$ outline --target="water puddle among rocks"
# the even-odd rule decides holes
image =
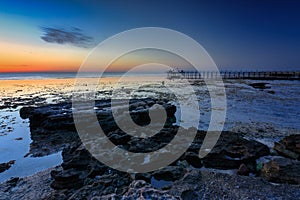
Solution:
[[[16,109],[4,109],[0,111],[0,163],[7,163],[10,161],[14,161],[10,168],[0,174],[0,182],[3,182],[8,179],[12,177],[22,177],[31,175],[35,173],[49,168],[60,164],[62,161],[61,151],[47,156],[41,157],[31,157],[28,153],[30,149],[30,145],[32,141],[30,135],[29,120],[27,119],[25,120],[20,117],[19,111],[20,107]]]
[[[151,180],[151,184],[154,188],[159,189],[163,189],[161,188],[172,186],[173,182],[174,181],[159,180],[155,179],[157,178],[152,177]]]

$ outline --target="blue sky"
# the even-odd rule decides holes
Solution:
[[[300,13],[300,2],[295,0],[281,1],[272,0],[254,1],[172,1],[139,1],[135,0],[127,1],[81,1],[77,0],[71,1],[64,0],[40,1],[8,1],[0,0],[0,43],[22,45],[25,51],[27,45],[29,50],[35,52],[41,49],[55,53],[65,51],[68,59],[80,55],[84,58],[90,47],[115,34],[132,28],[154,26],[174,29],[188,35],[200,43],[208,52],[221,69],[276,69],[280,70],[289,69],[300,69]],[[56,43],[51,44],[42,39],[43,31],[42,27],[52,28],[57,30],[70,31],[75,27],[80,29],[80,34],[93,38],[93,44],[88,47],[64,43],[60,44]],[[66,60],[68,66],[72,64],[76,65],[78,62]],[[25,58],[24,62],[31,62]],[[15,64],[8,61],[4,63]],[[62,57],[60,62],[65,62]],[[20,53],[21,57],[27,57]],[[20,66],[23,63],[15,63]]]

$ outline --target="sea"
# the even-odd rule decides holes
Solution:
[[[0,73],[0,80],[24,80],[45,79],[61,79],[76,78],[76,76],[80,76],[82,78],[97,78],[99,77],[99,73],[91,72],[86,72],[80,73],[80,75],[76,72],[28,72],[24,73]],[[146,72],[134,72],[136,73],[127,74],[127,76],[141,75],[146,76],[163,76],[165,75],[160,73]],[[100,76],[103,77],[117,77],[121,76],[126,72],[105,72]]]

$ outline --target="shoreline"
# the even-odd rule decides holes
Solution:
[[[275,143],[284,144],[284,139],[289,142],[288,135],[300,135],[300,131],[295,124],[290,126],[291,122],[287,120],[283,121],[287,116],[280,116],[274,117],[274,113],[279,113],[286,109],[291,109],[298,104],[298,89],[288,96],[282,88],[298,88],[299,84],[283,82],[270,82],[271,89],[257,89],[250,86],[248,82],[226,82],[229,112],[225,134],[221,137],[220,143],[209,157],[199,160],[197,153],[203,139],[203,127],[199,127],[199,133],[190,149],[175,163],[165,168],[154,172],[132,176],[112,170],[90,158],[78,141],[70,124],[71,117],[70,94],[70,80],[54,79],[51,86],[50,81],[44,80],[32,90],[32,81],[28,81],[22,85],[17,84],[11,87],[11,92],[2,90],[2,94],[15,95],[8,98],[4,97],[4,102],[10,102],[7,115],[11,115],[15,105],[22,107],[21,115],[22,119],[29,118],[30,136],[31,140],[28,154],[40,157],[62,151],[63,161],[60,167],[51,168],[30,176],[1,183],[1,195],[12,196],[33,195],[34,191],[22,194],[30,184],[37,185],[39,175],[45,186],[40,188],[39,194],[44,192],[48,193],[48,197],[41,196],[46,199],[57,198],[57,199],[82,198],[81,193],[87,195],[94,193],[104,199],[112,196],[128,198],[137,198],[130,191],[144,192],[153,197],[159,195],[175,198],[183,196],[188,197],[212,197],[235,199],[248,197],[253,199],[270,197],[271,198],[285,198],[284,191],[291,192],[290,200],[300,196],[299,185],[289,184],[275,184],[268,181],[272,181],[277,172],[273,171],[270,178],[266,171],[276,166],[286,166],[290,169],[299,165],[296,159],[289,159],[287,155],[280,154],[274,149]],[[125,148],[131,148],[130,151],[151,150],[151,144],[163,144],[172,138],[176,127],[175,123],[166,127],[162,141],[157,138],[144,146],[139,146],[139,140],[131,140],[129,147],[124,141],[130,141],[129,137],[116,130],[107,116],[107,100],[99,100],[95,106],[95,111],[108,129],[107,134],[112,140]],[[145,114],[149,107],[148,102],[139,102],[146,91],[155,94],[160,94],[160,88],[153,89],[156,85],[149,81],[150,86],[143,88],[140,99],[132,102],[136,120]],[[201,85],[195,85],[200,100],[204,105],[203,109],[208,111],[207,95]],[[286,175],[274,178],[279,181],[286,182],[298,180],[295,175],[290,175],[285,171]],[[107,87],[111,84],[108,82],[99,89],[99,94],[106,98],[110,91]],[[170,176],[174,186],[165,185],[161,188],[156,188],[154,184],[163,184],[168,183]],[[246,103],[252,103],[252,113],[247,113]],[[18,138],[7,132],[8,136],[1,136],[0,139],[8,137]],[[288,116],[297,116],[299,112],[295,110]],[[270,105],[270,101],[272,106],[266,113],[264,108]],[[9,118],[4,120],[3,124],[10,124]],[[57,98],[49,104],[48,98]],[[221,165],[215,161],[225,159]],[[275,125],[277,121],[285,122],[280,125]],[[225,191],[221,184],[225,186],[230,191]],[[269,94],[269,90],[273,90],[276,94]],[[15,144],[23,140],[12,140]],[[249,188],[249,182],[256,186]],[[209,113],[205,113],[204,117],[210,117]],[[288,101],[287,106],[280,103]],[[142,117],[140,123],[146,123]],[[168,107],[175,114],[174,108]],[[131,83],[121,87],[129,87]],[[237,175],[238,172],[247,176]],[[122,181],[121,186],[116,180]],[[239,157],[231,158],[233,154]],[[84,154],[82,158],[77,156]],[[268,192],[268,196],[262,196]],[[167,100],[162,102],[167,104]],[[193,191],[194,186],[197,190]],[[237,148],[233,148],[236,144]]]
[[[300,134],[300,130],[295,129],[286,127],[279,127],[269,123],[245,123],[237,122],[234,126],[228,129],[229,131],[233,132],[238,133],[246,139],[249,139],[254,140],[266,145],[271,149],[273,148],[274,144],[274,142],[277,142],[285,137],[289,135],[296,134]],[[31,155],[32,156],[33,155],[28,152],[24,152],[24,156],[26,153],[26,157]],[[50,157],[58,153],[54,152],[52,152],[54,153],[50,153]],[[22,138],[21,142],[24,141],[24,136],[20,135]],[[270,158],[266,158],[265,157],[264,162],[267,160],[271,160]],[[3,161],[7,161],[11,160],[11,158],[7,158],[7,160],[3,160]],[[15,112],[19,113],[19,109],[18,108]],[[43,156],[41,160],[42,160],[47,157]],[[1,181],[4,182],[6,181],[10,178],[6,178],[8,179]],[[261,132],[261,130],[263,130],[266,132]],[[39,157],[36,158],[39,159]],[[2,176],[1,173],[0,176]],[[206,130],[201,130],[204,131]],[[37,155],[39,154],[38,152]]]
[[[136,198],[134,191],[143,191],[146,193],[144,197],[164,196],[168,199],[191,195],[198,198],[205,196],[219,198],[236,199],[249,197],[250,199],[265,198],[283,198],[296,199],[299,195],[299,185],[283,183],[277,184],[267,181],[265,174],[264,168],[277,159],[282,159],[286,164],[291,160],[278,155],[275,151],[269,153],[269,147],[257,142],[243,138],[241,133],[237,134],[232,132],[223,133],[212,153],[200,160],[195,153],[200,147],[203,140],[204,131],[198,131],[197,135],[189,149],[178,161],[164,168],[148,173],[132,175],[114,170],[100,163],[96,160],[92,158],[79,141],[75,139],[71,139],[72,143],[66,147],[60,145],[71,141],[61,141],[56,148],[63,148],[63,158],[62,168],[50,169],[45,176],[49,182],[47,186],[55,189],[54,193],[50,192],[47,198],[76,199],[85,197],[90,198],[97,196],[101,199],[110,198],[113,196],[123,198]],[[67,133],[66,130],[71,128],[67,125],[70,118],[68,114],[70,105],[66,103],[56,105],[50,105],[41,107],[24,109],[20,112],[24,118],[29,117],[31,123],[36,124],[30,129],[33,136],[42,129],[48,130],[48,137],[47,141],[40,138],[37,142],[43,144],[43,147],[47,147],[47,143],[43,142],[54,141],[56,137]],[[107,113],[103,111],[107,105],[106,100],[97,102],[97,111],[99,118],[105,120],[99,124],[105,124],[108,132],[108,136],[113,142],[127,149],[125,141],[130,141],[129,137],[123,135],[118,131],[113,131],[113,126],[108,119]],[[153,148],[147,144],[158,144],[162,138],[162,146],[176,129],[172,125],[165,128],[163,132],[164,137],[159,137],[151,143],[145,143],[141,146],[144,151]],[[55,132],[49,132],[48,126],[53,126],[52,120],[54,116],[60,116],[60,121],[56,130],[57,136],[53,135]],[[297,181],[296,177],[286,174],[279,177],[278,181]],[[21,195],[23,192],[17,189],[10,195]],[[133,145],[130,151],[137,151],[139,145]],[[36,117],[43,122],[42,126],[36,122]],[[143,115],[144,111],[140,111],[135,119],[139,119],[139,115]],[[142,103],[134,100],[133,104],[137,106]],[[300,167],[300,162],[295,162],[295,166]],[[64,116],[60,115],[61,112],[68,112]],[[169,109],[174,114],[175,111],[170,106]],[[10,182],[5,182],[3,186],[4,188]],[[290,192],[290,196],[285,196],[286,192]],[[100,116],[104,113],[107,119]],[[224,161],[221,163],[216,161],[219,159]],[[130,144],[140,144],[133,141]],[[237,158],[230,157],[237,154]],[[255,169],[260,166],[264,169]],[[262,133],[261,137],[266,137]],[[157,187],[157,183],[162,186]],[[256,124],[254,127],[259,128]],[[49,148],[54,149],[50,145]]]

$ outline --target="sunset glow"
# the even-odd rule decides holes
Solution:
[[[20,44],[9,43],[5,42],[1,42],[1,47],[0,52],[1,56],[0,61],[0,72],[24,72],[47,71],[75,71],[80,65],[86,54],[85,52],[66,48],[57,49],[53,48]]]
[[[158,6],[154,3],[134,3],[129,7],[124,3],[94,1],[87,3],[80,1],[70,2],[66,1],[62,2],[58,1],[40,2],[31,0],[27,2],[21,1],[0,1],[0,72],[76,72],[91,50],[104,40],[120,32],[134,28],[155,26],[169,28],[184,33],[198,42],[207,50],[220,69],[248,70],[246,69],[259,70],[266,69],[279,70],[283,68],[293,70],[298,69],[300,65],[298,55],[300,45],[299,41],[300,29],[298,18],[298,6],[290,4],[261,2],[260,7],[243,2],[212,4],[205,2],[194,2],[183,4],[166,1]],[[135,65],[155,60],[167,63],[172,66],[183,64],[158,54],[140,55],[132,55],[116,63],[109,71],[123,71]],[[99,70],[92,67],[89,71],[95,71]],[[100,60],[94,61],[99,65]],[[260,12],[267,9],[269,12]],[[167,14],[165,10],[172,11]],[[153,10],[157,10],[153,16]]]

